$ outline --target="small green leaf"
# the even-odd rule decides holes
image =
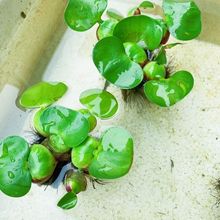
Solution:
[[[53,152],[57,154],[63,154],[69,152],[71,148],[65,145],[64,141],[63,140],[59,135],[53,134],[49,136],[48,141],[48,146],[52,151]]]
[[[142,9],[150,8],[154,8],[154,4],[152,2],[148,1],[143,1],[139,6],[139,8],[144,8]]]
[[[79,112],[83,114],[83,115],[88,121],[90,126],[88,127],[90,127],[89,131],[91,132],[95,128],[97,124],[97,120],[95,116],[87,109],[80,109]]]
[[[193,0],[181,0],[183,1],[175,0],[163,0],[163,7],[166,18],[166,22],[169,28],[171,35],[180,40],[190,40],[196,38],[201,32],[202,27],[201,20],[201,14],[200,10]]]
[[[161,47],[158,54],[157,55],[154,59],[154,62],[155,60],[158,64],[162,65],[165,64],[163,65],[167,64],[167,61],[166,52],[164,48],[165,47]]]
[[[144,68],[143,67],[144,73],[145,75],[148,80],[159,79],[161,78],[165,78],[166,74],[166,70],[164,65],[160,65],[156,62],[148,62],[150,63],[146,64]]]
[[[34,120],[34,126],[37,131],[38,132],[44,136],[48,137],[49,136],[53,134],[54,135],[59,135],[63,140],[64,144],[68,147],[74,147],[80,144],[87,138],[89,130],[89,123],[87,119],[81,113],[64,107],[58,106],[52,106],[54,107],[49,107],[43,110],[39,113],[35,115]]]
[[[29,144],[22,138],[18,136],[11,136],[6,138],[0,142],[0,190],[7,195],[13,197],[19,197],[23,196],[28,193],[31,187],[31,176],[28,167],[27,163],[29,152]]]
[[[84,174],[80,171],[79,170],[77,171],[70,170],[66,173],[64,181],[64,185],[66,189],[67,192],[72,192],[76,194],[80,193],[81,192],[86,190],[87,186],[87,181]]]
[[[65,94],[67,90],[67,86],[65,84],[60,82],[58,83],[41,82],[39,83],[34,85],[29,88],[23,92],[19,100],[19,102],[22,107],[29,108],[45,107],[55,102]]]
[[[111,9],[111,8],[107,10],[107,14],[109,18],[116,19],[118,21],[122,20],[123,19],[123,15],[119,12],[117,10],[113,9]]]
[[[113,36],[113,32],[115,27],[118,22],[118,21],[111,19],[107,19],[109,20],[104,21],[100,24],[98,29],[97,32],[98,39],[100,40],[107,37]]]
[[[44,146],[40,144],[35,144],[30,148],[30,152],[28,160],[28,164],[31,175],[34,182],[39,182],[44,181],[51,177],[51,176],[53,173],[56,166],[56,162],[54,157],[50,151]]]
[[[158,48],[162,40],[163,34],[163,30],[160,24],[157,20],[147,16],[143,15],[139,15],[135,16],[132,16],[124,19],[119,22],[116,26],[114,30],[114,36],[118,37],[123,43],[128,42],[140,43],[144,42],[146,47],[150,50],[154,50],[154,49]]]
[[[124,43],[125,51],[128,57],[133,61],[140,64],[140,65],[146,62],[147,61],[147,57],[146,53],[142,47],[135,43],[127,42],[128,43]]]
[[[93,26],[98,22],[100,22],[101,18],[101,17],[107,6],[107,0],[69,0],[69,2],[67,8],[66,8],[64,17],[67,24],[70,28],[76,31],[85,31],[89,29]]]
[[[164,107],[168,107],[173,105],[184,98],[192,89],[194,84],[194,81],[192,76],[190,72],[184,71],[178,71],[169,78],[168,79],[152,80],[147,82],[144,86],[144,90],[145,94],[149,101],[150,101],[160,106]]]
[[[143,71],[141,67],[136,63],[127,57],[123,44],[119,38],[113,37],[109,37],[103,39],[96,44],[93,51],[93,59],[94,63],[99,71],[103,76],[106,80],[120,88],[125,89],[130,89],[134,88],[142,82],[143,76]]]
[[[65,210],[67,210],[75,207],[77,203],[77,196],[76,194],[72,192],[69,192],[65,194],[60,200],[57,205],[59,207]]]
[[[102,119],[107,119],[113,116],[114,116],[118,109],[118,103],[115,97],[110,93],[106,91],[99,89],[90,89],[81,93],[80,98],[80,102],[93,114],[98,117]]]
[[[105,131],[101,139],[101,147],[95,152],[95,156],[90,166],[89,167],[89,171],[90,175],[96,178],[101,179],[113,179],[121,177],[128,173],[132,164],[133,158],[133,140],[130,134],[125,129],[118,127],[113,127]]]
[[[99,141],[92,137],[88,137],[82,144],[78,146],[73,148],[71,154],[71,160],[74,166],[78,168],[83,169],[87,168],[91,163],[93,158],[94,158],[94,151],[99,147],[100,143]]]

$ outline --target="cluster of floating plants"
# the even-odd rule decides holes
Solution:
[[[117,112],[118,106],[117,101],[113,95],[106,91],[98,89],[92,89],[81,92],[80,101],[86,108],[78,111],[53,104],[67,92],[67,86],[63,83],[55,83],[41,82],[24,91],[19,99],[20,106],[27,109],[36,109],[32,118],[32,126],[36,136],[39,137],[35,143],[29,143],[23,138],[19,136],[11,136],[6,138],[0,142],[0,190],[8,196],[17,197],[23,196],[29,192],[32,183],[51,185],[57,188],[63,182],[67,192],[62,199],[58,202],[58,206],[64,209],[69,209],[74,207],[77,202],[77,194],[86,190],[87,182],[88,178],[93,184],[96,182],[102,184],[104,180],[119,178],[127,174],[132,164],[133,158],[133,140],[130,134],[124,129],[120,127],[110,127],[99,137],[95,137],[91,133],[96,126],[97,121],[96,117],[103,119],[107,119],[113,116]]]
[[[102,184],[107,180],[121,177],[129,172],[133,159],[133,140],[129,132],[120,127],[111,127],[98,137],[92,133],[97,123],[97,118],[107,119],[113,116],[117,112],[118,104],[114,96],[105,89],[90,89],[82,92],[79,99],[84,108],[78,111],[54,104],[67,92],[67,86],[63,83],[40,82],[24,91],[19,98],[19,103],[22,108],[34,110],[31,124],[37,140],[30,142],[19,136],[11,136],[4,139],[0,142],[0,190],[8,196],[19,197],[26,195],[29,191],[32,183],[51,185],[57,189],[62,182],[67,192],[56,205],[64,209],[73,208],[77,202],[77,194],[86,190],[88,180],[92,181],[93,187],[96,182]],[[97,34],[98,41],[93,50],[93,61],[99,72],[106,80],[107,84],[111,83],[120,88],[124,94],[130,91],[142,91],[148,100],[160,106],[167,107],[173,105],[182,99],[192,90],[194,82],[192,74],[184,70],[170,73],[167,62],[166,51],[180,43],[167,44],[170,34],[178,40],[186,41],[197,37],[201,31],[201,13],[196,4],[190,0],[164,0],[162,8],[146,0],[129,11],[126,18],[115,10],[111,9],[107,11],[108,19],[103,21],[101,18],[107,6],[107,0],[69,0],[65,13],[65,20],[69,27],[76,31],[86,31],[98,23]],[[156,16],[150,13],[153,8],[159,9],[160,13]]]
[[[192,89],[194,84],[194,80],[192,74],[184,70],[174,72],[170,72],[167,63],[166,50],[178,45],[178,43],[167,44],[170,34],[178,40],[185,41],[196,38],[201,33],[201,14],[199,9],[193,1],[189,0],[180,1],[178,0],[163,0],[162,8],[148,1],[144,1],[138,6],[130,10],[126,18],[115,10],[110,9],[106,12],[110,19],[102,20],[101,17],[107,6],[107,0],[69,0],[65,15],[65,20],[69,27],[76,31],[85,31],[89,29],[97,23],[98,23],[97,35],[98,41],[93,50],[93,60],[95,65],[102,76],[110,83],[122,89],[125,99],[129,91],[139,91],[146,96],[149,101],[163,107],[168,107],[173,105],[184,98]],[[160,13],[156,15],[151,14],[154,8],[160,9]]]

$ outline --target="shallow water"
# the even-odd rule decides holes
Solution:
[[[171,108],[160,108],[137,96],[130,96],[128,103],[123,103],[120,91],[112,86],[108,89],[119,99],[120,107],[119,112],[115,118],[107,121],[99,121],[98,126],[95,133],[110,125],[121,125],[128,129],[133,135],[135,142],[135,155],[134,162],[131,172],[123,178],[109,183],[104,186],[98,186],[95,191],[90,184],[87,191],[79,195],[79,203],[75,209],[67,212],[56,208],[56,201],[65,192],[62,187],[58,191],[48,188],[45,192],[43,187],[33,186],[32,190],[26,197],[19,199],[14,199],[6,197],[1,194],[1,201],[0,206],[1,210],[0,219],[45,219],[104,220],[129,220],[147,219],[152,220],[216,220],[220,218],[220,210],[216,204],[216,192],[213,184],[216,178],[220,178],[220,131],[219,127],[220,121],[220,73],[220,45],[208,42],[195,40],[169,50],[170,65],[173,70],[185,69],[193,73],[195,80],[195,86],[192,92],[181,102]],[[77,33],[67,30],[63,36],[61,41],[47,66],[43,60],[34,72],[38,73],[46,66],[43,72],[43,79],[53,81],[64,81],[69,87],[69,91],[59,103],[67,107],[79,108],[80,104],[78,100],[79,95],[84,89],[102,87],[104,83],[97,71],[91,59],[91,52],[96,41],[94,29],[84,33]],[[24,123],[26,115],[19,111],[10,108],[14,102],[18,89],[11,87],[11,98],[3,94],[4,88],[0,96],[0,100],[8,103],[8,111],[0,110],[0,117],[1,121],[0,130],[0,137],[12,134],[24,133],[28,129],[28,120]],[[112,0],[111,7],[120,4],[124,11],[129,6]]]

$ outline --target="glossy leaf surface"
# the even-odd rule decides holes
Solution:
[[[125,175],[129,170],[132,164],[133,158],[133,140],[131,136],[125,129],[118,127],[113,127],[105,131],[101,139],[101,147],[95,152],[95,156],[90,166],[89,167],[89,171],[90,175],[96,178],[101,179],[113,179],[118,178]]]
[[[68,171],[65,177],[64,182],[65,187],[67,192],[75,192],[73,193],[77,194],[81,192],[86,190],[87,185],[87,181],[84,174],[82,172],[78,171],[75,171],[71,170],[69,171]]]
[[[103,39],[96,44],[93,51],[93,60],[97,68],[106,80],[120,88],[125,89],[130,89],[134,88],[142,82],[143,76],[143,70],[138,64],[134,62],[126,55],[125,50],[123,44],[121,40],[115,37],[109,37]]]
[[[104,90],[98,89],[90,89],[81,93],[80,98],[80,102],[93,114],[102,119],[107,119],[113,116],[117,112],[118,108],[118,103],[115,97],[110,93]]]
[[[57,205],[59,207],[65,210],[67,210],[75,207],[77,203],[77,196],[76,194],[72,192],[69,192],[65,194],[60,200]]]
[[[99,141],[92,137],[88,137],[82,144],[72,149],[71,156],[71,160],[74,166],[81,169],[87,168],[91,163],[93,158],[94,158],[94,151],[99,147],[100,143]]]
[[[66,8],[64,17],[67,24],[70,28],[76,31],[85,31],[89,29],[94,25],[101,20],[101,17],[107,6],[107,0],[69,0],[69,2],[67,8]]]
[[[32,178],[33,181],[36,182],[48,179],[53,173],[56,166],[56,162],[54,157],[50,151],[44,146],[39,144],[35,144],[30,148],[30,152],[28,160],[28,164],[29,168]]]
[[[147,61],[147,57],[146,53],[142,47],[135,43],[126,42],[128,43],[124,43],[125,51],[128,57],[133,61],[137,63],[142,64]]]
[[[167,107],[171,106],[175,104],[182,99],[192,90],[194,82],[192,75],[189,72],[185,71],[179,71],[174,74],[169,78],[168,79],[152,80],[147,82],[144,86],[144,90],[145,94],[149,101],[150,101],[158,105],[163,107]]]
[[[20,105],[23,107],[27,108],[31,108],[44,107],[50,105],[55,102],[65,94],[67,90],[67,86],[63,83],[60,82],[58,83],[41,82],[39,83],[34,85],[29,88],[23,92],[19,100]]]
[[[11,136],[6,138],[0,142],[0,190],[7,195],[13,197],[19,197],[23,196],[28,193],[31,187],[31,176],[28,167],[27,163],[29,152],[29,146],[27,142],[23,138],[16,136]]]
[[[99,40],[104,39],[102,38],[113,36],[113,32],[115,27],[118,22],[117,20],[109,19],[104,21],[103,21],[100,25],[97,31],[97,35]]]
[[[34,121],[34,125],[36,130],[40,133],[43,131],[43,135],[49,136],[53,134],[58,135],[62,138],[65,145],[69,147],[74,147],[80,144],[87,138],[89,130],[89,123],[87,119],[81,113],[64,107],[59,106],[55,106],[53,107],[49,107],[45,109],[35,116]]]
[[[141,15],[137,15],[139,16],[132,16],[124,19],[119,22],[116,26],[114,30],[114,36],[118,37],[123,43],[126,42],[130,42],[139,43],[144,42],[145,46],[150,50],[152,50],[156,49],[160,45],[163,35],[163,30],[160,24],[157,20],[147,16]]]
[[[144,68],[143,67],[144,73],[145,75],[148,80],[158,79],[163,78],[165,78],[166,74],[165,66],[164,65],[160,65],[156,63],[158,62],[148,62],[150,63],[146,64]]]
[[[176,38],[180,40],[190,40],[196,38],[201,32],[202,25],[201,22],[201,14],[200,10],[193,0],[188,0],[164,0],[163,3],[163,7],[166,18],[166,22],[169,28],[170,33]]]
[[[53,135],[53,134],[49,136],[48,140],[48,144],[51,150],[55,153],[60,154],[65,153],[69,151],[70,151],[71,148],[65,145],[65,144],[62,138],[58,135]]]

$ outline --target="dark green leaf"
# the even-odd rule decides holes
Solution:
[[[166,18],[166,22],[169,28],[171,35],[180,40],[190,40],[196,38],[201,32],[201,13],[198,7],[195,3],[194,1],[190,0],[163,0],[163,7]]]
[[[19,100],[21,106],[26,108],[30,108],[43,107],[47,106],[55,102],[65,94],[67,90],[67,86],[63,83],[60,82],[58,83],[41,82],[39,83],[34,85],[29,88],[23,92]]]
[[[102,21],[101,20],[101,17],[107,6],[107,0],[69,0],[69,2],[67,8],[66,8],[64,17],[67,24],[70,28],[76,31],[85,31],[89,29],[98,22]]]
[[[106,91],[99,89],[90,89],[81,93],[80,98],[80,102],[93,114],[102,119],[107,119],[111,117],[117,112],[118,108],[118,104],[116,98],[110,93]]]
[[[118,37],[123,43],[126,42],[130,42],[139,43],[144,42],[146,47],[150,50],[153,50],[159,47],[160,44],[163,36],[163,30],[160,24],[157,20],[147,16],[141,15],[137,15],[139,16],[132,16],[124,19],[119,22],[116,26],[114,30],[114,36]]]
[[[90,127],[90,131],[89,129],[90,133],[95,128],[97,124],[97,120],[95,116],[87,109],[80,109],[79,112],[83,114],[83,116],[88,120]]]
[[[130,89],[134,88],[142,82],[143,76],[143,71],[141,67],[136,63],[129,59],[126,54],[123,44],[118,38],[114,37],[109,37],[103,39],[97,43],[93,51],[93,60],[97,68],[102,75],[107,80],[111,83],[123,89]]]
[[[0,190],[7,195],[13,197],[19,197],[23,196],[28,193],[31,187],[31,176],[28,167],[27,163],[29,152],[29,146],[27,142],[23,138],[16,136],[11,136],[6,138],[0,142]]]
[[[77,196],[76,194],[72,192],[69,192],[65,194],[58,203],[57,206],[65,210],[67,210],[75,207],[77,203]]]
[[[125,129],[118,127],[114,127],[105,131],[101,139],[101,145],[98,150],[94,154],[95,156],[90,166],[89,167],[89,171],[90,175],[96,178],[101,179],[114,179],[123,176],[128,173],[132,164],[133,158],[133,140],[131,136]]]
[[[144,90],[145,94],[149,101],[150,101],[160,106],[164,107],[168,107],[173,105],[184,98],[188,93],[192,90],[194,82],[192,75],[188,72],[186,71],[178,71],[169,78],[168,79],[152,80],[147,82],[144,86]]]

